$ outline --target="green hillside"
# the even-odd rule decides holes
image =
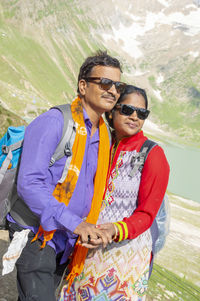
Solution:
[[[89,40],[89,25],[94,26],[86,20],[81,22],[80,18],[84,19],[82,11],[72,5],[72,1],[42,1],[37,3],[31,2],[24,11],[24,5],[23,1],[2,1],[0,5],[1,11],[0,22],[0,97],[2,106],[7,108],[29,121],[45,110],[53,105],[67,102],[71,102],[72,98],[76,95],[77,77],[80,65],[88,54],[96,51],[99,47],[103,48],[97,41]],[[51,20],[52,16],[57,16],[57,20]]]

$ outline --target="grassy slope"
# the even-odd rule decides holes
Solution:
[[[6,131],[8,127],[12,125],[13,126],[17,126],[24,125],[28,124],[25,121],[15,114],[5,109],[1,106],[0,107],[0,122],[1,126],[0,131],[0,139]]]
[[[63,94],[65,92],[66,96],[70,96],[74,93],[73,89],[69,84],[67,80],[44,48],[40,46],[37,42],[28,37],[22,36],[18,30],[11,26],[2,29],[5,36],[1,37],[1,43],[0,50],[2,55],[1,60],[1,84],[0,89],[1,97],[6,100],[7,105],[17,112],[19,112],[32,101],[33,97],[37,98],[36,106],[43,107],[45,106],[45,100],[52,104],[67,101]],[[13,93],[17,94],[14,104],[12,95]],[[66,73],[69,71],[66,67]],[[24,98],[20,100],[20,96]]]
[[[149,283],[149,287],[148,294],[149,298],[146,300],[157,300],[164,301],[168,300],[179,301],[179,300],[186,301],[198,301],[200,296],[200,288],[192,283],[177,276],[175,273],[171,272],[165,268],[163,268],[156,264],[154,264],[154,268]]]
[[[32,25],[24,32],[20,15],[24,15],[17,5],[21,1],[12,2],[4,1],[3,12],[0,17],[0,98],[3,105],[17,114],[25,117],[29,121],[46,109],[53,105],[61,103],[70,102],[76,94],[76,88],[77,76],[80,65],[86,56],[100,47],[99,43],[88,38],[89,32],[87,20],[79,20],[82,14],[81,10],[74,10],[74,6],[69,1],[51,2],[42,9],[39,7],[29,11],[27,18],[27,24],[32,20]],[[57,23],[52,23],[51,17],[56,14],[59,18]],[[66,20],[70,24],[67,28],[63,27]],[[43,19],[45,23],[44,28],[42,25]],[[40,34],[40,25],[43,30]],[[34,33],[38,31],[38,36]]]
[[[171,218],[170,229],[170,233],[167,238],[164,248],[157,254],[152,275],[150,280],[148,293],[150,297],[153,297],[153,300],[199,300],[200,296],[200,259],[199,255],[200,249],[199,245],[200,239],[200,230],[199,232],[200,224],[200,204],[195,202],[185,200],[169,193],[168,193],[170,204],[170,212]]]

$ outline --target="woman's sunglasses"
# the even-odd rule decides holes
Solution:
[[[101,77],[85,77],[87,78],[82,78],[87,82],[91,82],[99,85],[102,90],[108,91],[113,85],[114,83],[117,93],[121,94],[124,90],[126,86],[126,84],[122,82],[117,81],[113,81],[113,80]],[[99,80],[99,82],[96,82],[96,80]]]
[[[130,105],[124,104],[118,104],[114,107],[116,108],[120,108],[120,113],[127,116],[131,116],[135,111],[136,113],[138,118],[142,120],[145,120],[148,116],[150,112],[149,110],[142,108],[138,108]]]

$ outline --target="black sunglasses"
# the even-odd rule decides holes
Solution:
[[[114,83],[117,93],[121,94],[124,90],[126,86],[126,84],[122,82],[116,81],[111,80],[111,79],[100,77],[85,77],[87,78],[82,78],[87,82],[91,82],[99,85],[101,89],[106,90],[106,91],[110,89],[113,85]],[[99,82],[96,82],[96,80],[99,80]]]
[[[148,116],[150,112],[149,110],[142,108],[138,108],[130,105],[124,104],[118,104],[114,107],[116,108],[120,108],[120,113],[124,115],[128,116],[132,115],[135,111],[136,113],[138,118],[142,120],[145,120]]]

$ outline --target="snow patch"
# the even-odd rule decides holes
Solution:
[[[134,74],[134,76],[141,76],[149,72],[150,71],[147,71],[143,72],[138,70],[138,72],[137,70]]]
[[[190,55],[194,57],[195,58],[199,56],[199,52],[198,51],[194,52],[195,51],[190,51],[189,54]]]
[[[174,30],[179,29],[183,31],[184,34],[189,35],[195,35],[200,33],[200,7],[186,15],[180,12],[173,13],[166,16],[163,12],[157,13],[148,12],[145,17],[139,17],[132,14],[127,14],[132,18],[132,23],[130,26],[126,26],[120,23],[118,28],[113,28],[113,33],[111,34],[104,33],[102,36],[106,41],[114,39],[117,43],[122,44],[120,41],[123,41],[123,50],[127,52],[131,56],[136,59],[137,59],[143,56],[143,53],[140,47],[140,42],[136,39],[142,36],[147,32],[154,29],[158,25],[163,24],[173,26],[171,33],[172,35]],[[163,0],[160,0],[161,2],[166,4],[167,2]]]
[[[197,9],[195,8],[197,7],[193,4],[189,4],[185,6],[186,9],[193,8]]]
[[[169,7],[169,3],[165,0],[158,0],[159,3],[166,7]]]
[[[156,80],[156,83],[159,84],[163,82],[164,80],[163,74],[162,76],[160,73]]]
[[[158,99],[162,102],[163,102],[163,99],[161,95],[161,91],[159,90],[153,90],[154,93]]]

